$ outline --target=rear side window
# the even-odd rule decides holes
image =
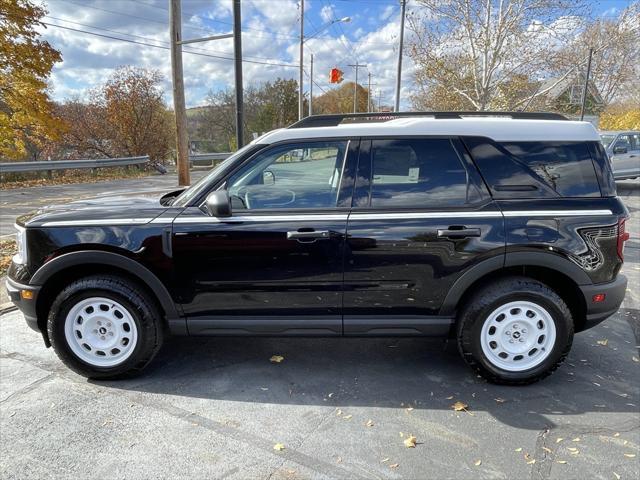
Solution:
[[[585,197],[600,196],[600,190],[587,142],[502,142],[502,146],[517,160],[534,172],[543,182],[557,192],[561,197]]]
[[[474,188],[469,182],[467,173],[456,150],[449,139],[435,139],[372,140],[371,149],[371,186],[370,207],[428,208],[435,206],[447,206],[462,205],[469,202],[470,190]]]

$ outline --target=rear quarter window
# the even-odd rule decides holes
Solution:
[[[587,142],[502,142],[502,146],[518,161],[534,172],[547,185],[557,192],[561,197],[595,197],[600,196],[600,189]]]

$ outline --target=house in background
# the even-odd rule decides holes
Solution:
[[[552,111],[566,114],[569,118],[579,118],[581,108],[585,82],[585,77],[584,73],[579,73],[565,77],[559,81],[559,77],[546,79],[538,86],[538,91],[543,92],[535,103],[537,108],[541,111]],[[597,129],[598,125],[599,115],[606,106],[597,88],[591,80],[588,86],[585,110],[585,121],[590,121]]]

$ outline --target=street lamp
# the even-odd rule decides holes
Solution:
[[[303,46],[305,41],[313,38],[333,25],[339,23],[347,23],[351,22],[351,17],[343,17],[339,19],[335,19],[322,26],[312,35],[306,38],[304,36],[304,0],[301,0],[301,11],[300,34],[300,41],[299,48],[300,52],[299,57],[300,62],[299,65],[299,119],[302,119],[304,114],[303,109],[303,65],[304,67],[303,58],[304,58],[303,51]],[[311,76],[311,93],[312,89],[313,80]],[[312,100],[310,93],[310,104]]]

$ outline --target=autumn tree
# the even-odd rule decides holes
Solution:
[[[558,77],[568,72],[578,71],[583,72],[586,68],[586,61],[591,47],[593,52],[590,81],[597,88],[605,106],[619,99],[620,94],[624,95],[625,90],[636,87],[640,82],[640,68],[638,64],[640,57],[640,2],[636,1],[621,11],[617,18],[599,17],[585,26],[574,39],[554,55],[550,70]]]
[[[244,93],[244,122],[245,142],[250,140],[253,133],[260,134],[278,128],[285,127],[298,120],[298,85],[295,80],[278,78],[274,81],[246,87]],[[215,92],[210,92],[206,101],[206,106],[200,108],[190,115],[189,124],[191,138],[208,141],[215,150],[236,150],[235,97],[233,89],[226,89]]]
[[[98,157],[112,157],[149,155],[152,160],[164,160],[171,150],[171,114],[167,109],[163,99],[164,93],[161,87],[162,77],[158,71],[126,66],[114,71],[105,84],[91,91],[87,102],[76,99],[68,101],[60,107],[61,116],[66,119],[70,126],[63,143],[72,156],[83,155]]]
[[[47,12],[43,7],[35,5],[28,0],[0,0],[0,157],[18,159],[25,156],[29,145],[40,145],[59,137],[62,125],[53,113],[53,105],[47,93],[47,80],[55,63],[61,60],[61,55],[48,42],[41,40],[36,28],[45,26],[40,20]]]
[[[528,80],[543,72],[560,46],[566,42],[572,30],[571,23],[584,9],[581,0],[451,0],[444,2],[440,0],[416,0],[421,8],[415,9],[409,19],[409,26],[415,35],[409,50],[416,66],[415,79],[419,89],[413,99],[416,106],[423,108],[487,110],[496,109],[514,109],[522,106],[537,90]]]
[[[346,82],[337,88],[329,90],[313,100],[313,109],[316,114],[347,113],[353,112],[354,106],[354,82]],[[367,90],[358,84],[357,107],[357,112],[368,112],[368,95]]]

